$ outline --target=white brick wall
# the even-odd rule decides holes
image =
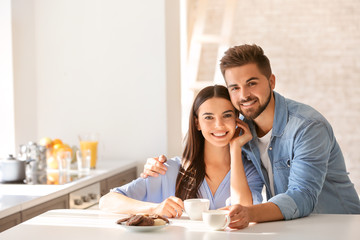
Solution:
[[[321,112],[330,122],[344,154],[350,176],[360,195],[360,70],[360,0],[354,0],[254,0],[250,1],[238,0],[237,5],[232,37],[230,46],[248,43],[255,43],[263,47],[265,53],[270,59],[277,82],[275,90],[289,98],[303,102],[312,106]],[[222,13],[216,12],[223,10],[218,4],[226,2],[221,0],[209,0],[210,5],[207,18],[206,33],[217,33],[222,24],[216,24],[222,18]],[[216,56],[216,52],[211,52],[214,47],[204,48],[207,52],[202,54],[201,67],[198,79],[209,79],[209,73],[214,73],[213,69],[206,70],[206,68],[213,68],[213,60],[211,56]]]

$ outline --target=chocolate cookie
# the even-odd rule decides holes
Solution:
[[[126,225],[131,226],[135,226],[139,224],[142,220],[145,217],[142,215],[134,215],[136,216],[132,216],[127,222]]]
[[[165,217],[161,216],[157,214],[154,214],[149,216],[153,219],[161,219],[165,221],[167,223],[169,223],[169,220]]]
[[[131,226],[149,226],[160,225],[164,225],[167,223],[169,223],[169,220],[165,217],[161,216],[157,214],[151,214],[153,215],[145,214],[138,214],[136,215],[131,215],[128,217],[119,219],[116,223],[119,224],[126,222],[126,225]]]
[[[129,221],[128,220],[132,217],[125,217],[127,218],[122,218],[116,221],[118,222],[115,223],[120,224],[123,222]]]
[[[154,220],[148,217],[143,217],[141,221],[141,222],[138,223],[137,226],[153,226],[154,224]]]

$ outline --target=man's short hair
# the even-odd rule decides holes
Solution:
[[[269,59],[264,55],[264,51],[261,47],[254,44],[252,45],[245,44],[243,45],[235,46],[228,49],[223,57],[220,61],[220,68],[223,75],[225,78],[225,71],[230,68],[242,66],[248,64],[252,64],[252,63],[256,64],[259,69],[261,73],[269,79],[272,73]]]

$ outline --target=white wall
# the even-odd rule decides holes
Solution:
[[[257,0],[255,1],[236,1],[233,23],[229,47],[246,43],[250,44],[255,43],[261,46],[271,61],[272,69],[276,77],[276,85],[275,90],[287,97],[310,105],[319,111],[325,116],[332,126],[345,158],[347,169],[350,173],[350,177],[360,194],[360,157],[359,153],[360,131],[359,121],[360,117],[360,24],[360,0],[332,0],[327,2],[320,0],[284,1],[272,0]],[[212,1],[207,10],[205,29],[205,34],[221,33],[222,29],[222,18],[225,5],[218,1]],[[199,79],[208,79],[213,77],[214,61],[219,50],[208,44],[203,49],[200,65]],[[194,12],[199,0],[193,0],[189,12]],[[218,81],[223,82],[222,75]]]
[[[19,144],[23,144],[29,141],[34,141],[38,140],[37,131],[37,85],[35,71],[35,30],[34,1],[18,0],[11,0],[12,10],[12,27],[13,55],[14,75],[15,115],[15,143],[16,151],[18,151]]]
[[[166,5],[164,0],[149,1],[145,0],[133,1],[117,0],[13,0],[13,10],[17,26],[13,30],[16,38],[14,47],[15,77],[16,87],[15,94],[19,113],[16,119],[17,144],[47,136],[51,138],[59,138],[72,145],[78,144],[77,133],[90,131],[97,132],[101,135],[103,159],[122,160],[140,160],[163,153],[172,155],[181,153],[181,143],[180,118],[169,121],[169,116],[180,114],[180,95],[179,91],[180,77],[176,72],[179,68],[179,42],[169,36],[179,36],[178,31],[169,32],[165,29],[176,29],[180,20],[165,14],[165,8],[175,12],[179,10],[178,1]],[[174,129],[180,136],[174,137],[167,129]],[[22,87],[23,84],[29,86],[30,93]],[[167,91],[176,91],[171,97],[167,95]],[[20,117],[25,111],[29,112],[28,117]],[[170,69],[176,73],[168,78]],[[32,66],[28,68],[23,59]],[[23,34],[28,37],[19,39]],[[26,50],[18,51],[21,47]]]
[[[14,87],[13,78],[13,69],[11,49],[12,42],[11,29],[11,7],[10,0],[1,0],[0,3],[0,156],[6,156],[6,154],[11,153],[15,151],[14,144],[15,140],[14,131],[14,96],[13,92]]]

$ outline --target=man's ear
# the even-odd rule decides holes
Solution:
[[[275,89],[275,85],[276,79],[274,74],[271,75],[269,80],[271,89],[274,90]]]

